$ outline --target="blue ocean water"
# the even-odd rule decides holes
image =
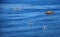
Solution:
[[[1,0],[0,3],[0,37],[60,37],[60,0]],[[50,10],[54,12],[54,14],[48,15],[44,13]]]

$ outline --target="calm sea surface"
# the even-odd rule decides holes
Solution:
[[[1,0],[0,3],[0,37],[60,37],[60,0]],[[48,15],[44,13],[48,11],[49,11],[49,10],[54,12],[54,14]]]

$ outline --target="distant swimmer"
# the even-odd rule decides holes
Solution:
[[[31,20],[29,23],[29,24],[31,27],[33,23],[32,22]]]
[[[44,25],[42,30],[45,31],[46,30],[46,26]]]
[[[48,11],[44,14],[53,14],[55,12],[51,11]]]
[[[17,8],[13,8],[14,11],[21,11],[23,9],[19,8],[15,7]]]

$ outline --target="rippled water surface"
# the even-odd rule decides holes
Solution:
[[[60,1],[59,3],[60,0],[1,0],[0,3],[0,37],[60,37]],[[44,13],[50,10],[54,12],[54,14],[48,15]]]

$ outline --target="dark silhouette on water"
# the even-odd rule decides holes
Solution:
[[[55,12],[51,11],[48,11],[44,14],[53,14]]]

